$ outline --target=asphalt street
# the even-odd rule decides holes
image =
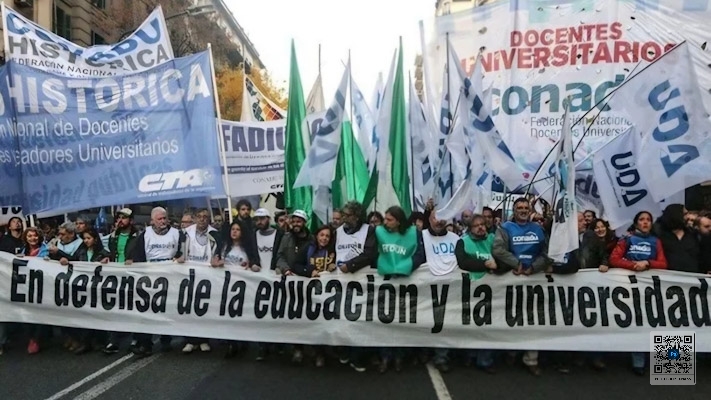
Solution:
[[[254,349],[236,358],[224,359],[225,346],[214,342],[212,353],[180,354],[180,342],[175,340],[173,352],[155,354],[149,358],[138,359],[124,352],[111,356],[96,352],[80,356],[70,354],[57,344],[43,349],[41,353],[29,357],[18,343],[0,357],[0,399],[151,399],[349,399],[401,398],[406,399],[543,399],[547,400],[570,399],[707,399],[711,393],[711,381],[705,378],[711,374],[711,360],[703,358],[697,362],[697,384],[693,386],[650,386],[648,376],[638,377],[629,370],[629,355],[607,354],[608,370],[596,372],[589,367],[574,367],[570,374],[561,374],[549,364],[543,363],[543,376],[533,377],[520,365],[510,366],[497,359],[497,374],[489,375],[454,359],[451,372],[441,374],[431,367],[407,363],[403,372],[390,371],[380,375],[374,366],[363,373],[358,373],[334,359],[329,359],[325,368],[317,369],[309,359],[299,366],[291,364],[286,356],[273,354],[266,361],[256,362]]]

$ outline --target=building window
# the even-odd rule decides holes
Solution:
[[[93,31],[92,32],[92,45],[103,45],[107,43],[104,37]]]
[[[91,0],[93,5],[98,8],[101,9],[106,9],[106,0]]]
[[[64,38],[71,41],[71,16],[67,13],[61,8],[57,6],[56,10],[55,33]]]

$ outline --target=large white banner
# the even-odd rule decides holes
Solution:
[[[691,0],[512,0],[494,2],[469,10],[436,18],[433,31],[425,32],[429,42],[428,54],[429,78],[435,92],[439,93],[440,80],[446,59],[446,41],[447,33],[468,74],[472,71],[478,54],[482,51],[485,76],[484,88],[493,84],[494,121],[513,154],[525,168],[535,170],[560,134],[564,99],[571,97],[570,115],[574,122],[624,80],[638,64],[637,72],[675,44],[688,40],[706,110],[711,110],[711,48],[707,48],[708,23],[711,19],[710,2]],[[622,115],[606,111],[596,120],[576,156],[580,159],[626,129],[628,123]],[[584,129],[576,126],[574,133],[578,142]],[[594,116],[594,112],[586,117],[587,126]]]
[[[423,264],[410,278],[385,280],[372,269],[365,269],[356,274],[327,274],[315,279],[276,276],[271,270],[257,273],[242,269],[214,269],[205,264],[175,264],[170,262],[134,265],[77,263],[70,267],[35,258],[13,259],[8,253],[0,253],[0,320],[106,330],[267,342],[359,346],[383,346],[602,351],[649,351],[649,332],[655,329],[664,330],[696,331],[698,351],[711,352],[711,318],[709,314],[709,276],[663,271],[636,273],[620,269],[601,274],[596,270],[585,270],[569,276],[522,276],[485,274],[473,277],[466,272],[434,277]]]
[[[256,122],[237,122],[222,120],[220,126],[222,137],[224,141],[231,196],[236,197],[254,195],[259,195],[283,191],[284,185],[284,154],[286,119],[272,121]],[[304,122],[305,137],[309,136],[308,132],[316,132],[325,118],[326,111],[307,115]]]
[[[82,47],[40,26],[2,3],[5,54],[8,59],[55,74],[78,78],[122,75],[146,71],[164,62],[174,58],[169,35],[161,7],[157,7],[141,25],[132,34],[116,44],[108,45],[98,45],[87,48]]]

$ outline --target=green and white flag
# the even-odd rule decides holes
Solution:
[[[405,85],[403,67],[402,39],[400,39],[400,46],[397,57],[397,63],[389,78],[385,87],[383,99],[376,128],[380,137],[380,147],[377,162],[379,178],[376,209],[384,210],[391,206],[396,205],[402,207],[408,217],[412,211],[410,195],[410,180],[408,168],[407,154],[408,138],[406,129],[407,125],[407,111],[405,99]]]
[[[289,90],[289,99],[285,138],[284,197],[286,209],[290,212],[299,209],[304,211],[311,216],[312,204],[312,193],[311,188],[294,188],[294,183],[305,160],[306,154],[303,136],[303,130],[306,111],[294,42],[292,39]]]

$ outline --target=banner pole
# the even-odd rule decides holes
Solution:
[[[227,204],[231,214],[232,204],[227,164],[225,147],[220,130],[221,114],[217,84],[215,71],[213,54],[212,50],[211,43],[207,45],[210,57],[210,62],[213,85],[214,95],[217,117],[215,124],[216,124],[216,131],[223,167],[223,183],[227,197]]]

